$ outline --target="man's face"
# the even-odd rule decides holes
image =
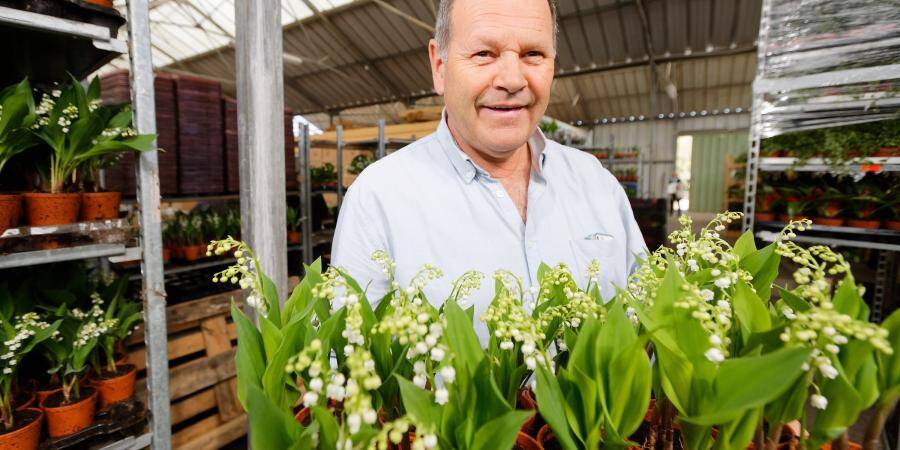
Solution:
[[[440,54],[433,39],[429,47],[435,91],[444,97],[450,126],[456,137],[475,149],[495,157],[502,157],[521,147],[532,134],[547,108],[553,76],[555,54],[551,12],[547,0],[522,0],[514,2],[499,0],[456,0],[451,11],[451,35],[445,56]]]

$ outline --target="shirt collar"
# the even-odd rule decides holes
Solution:
[[[490,175],[475,163],[457,144],[447,124],[447,113],[444,109],[440,123],[436,132],[438,140],[442,149],[450,161],[457,173],[465,183],[470,183],[479,172],[486,176]],[[536,128],[528,140],[528,144],[532,157],[532,169],[541,175],[545,161],[546,139],[540,129]]]

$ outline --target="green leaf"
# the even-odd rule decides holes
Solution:
[[[304,342],[302,338],[307,324],[299,320],[286,325],[282,332],[283,337],[278,348],[267,362],[266,368],[262,378],[262,385],[266,394],[280,409],[288,410],[296,403],[298,395],[289,395],[292,391],[287,389],[289,377],[285,370],[288,360],[302,349]]]
[[[236,354],[236,364],[238,395],[240,401],[246,412],[250,410],[247,397],[248,386],[252,385],[261,391],[262,387],[261,379],[265,370],[265,351],[260,333],[245,314],[232,301],[231,310],[232,316],[237,329],[238,343]]]
[[[300,436],[300,427],[289,414],[281,410],[255,385],[247,385],[247,410],[253,412],[248,417],[250,432],[251,447],[255,449],[284,449],[291,448],[293,444],[293,436]]]
[[[259,274],[262,281],[262,291],[268,306],[268,310],[266,318],[279,328],[283,326],[281,319],[281,310],[280,299],[278,293],[277,288],[272,280],[264,274]]]
[[[863,321],[868,321],[869,309],[860,295],[857,287],[853,280],[848,276],[843,279],[835,291],[832,302],[836,311],[846,314],[855,319]]]
[[[564,450],[578,450],[570,431],[570,426],[566,419],[565,409],[568,405],[556,377],[546,368],[542,366],[538,366],[535,372],[537,382],[535,389],[536,398],[540,414],[548,423],[556,436],[557,440]]]
[[[741,259],[746,257],[757,251],[755,243],[755,239],[751,231],[747,231],[742,234],[736,242],[733,248],[736,255]]]
[[[781,258],[775,251],[775,244],[773,243],[748,255],[740,260],[740,266],[749,272],[753,277],[753,285],[759,297],[764,301],[768,301],[771,296],[771,288],[775,279],[777,278]]]
[[[882,394],[878,404],[884,405],[889,404],[897,399],[900,395],[900,309],[896,309],[881,325],[889,334],[887,339],[893,350],[892,355],[887,355],[879,351],[875,354],[878,371],[878,388]]]
[[[780,287],[778,287],[781,299],[786,304],[796,312],[803,312],[807,311],[811,309],[811,307],[807,301],[792,292]]]
[[[400,392],[404,407],[407,413],[415,422],[420,423],[429,428],[437,429],[440,422],[441,414],[441,408],[435,403],[431,394],[427,391],[418,387],[408,380],[398,376],[394,376],[400,388]]]
[[[638,428],[642,422],[649,405],[652,382],[652,371],[649,358],[640,341],[634,341],[614,358],[608,370],[608,382],[606,399],[609,403],[606,408],[609,413],[609,420],[619,436],[627,437],[633,434]]]
[[[321,406],[316,405],[310,408],[313,416],[320,429],[319,437],[320,447],[327,449],[334,449],[338,448],[339,426],[335,418],[329,410]],[[253,447],[256,448],[270,448],[274,449],[283,447]]]
[[[265,316],[259,314],[257,317],[264,346],[266,360],[270,360],[277,350],[284,338],[280,329]]]
[[[757,333],[767,331],[772,327],[770,315],[768,309],[761,299],[751,289],[744,281],[737,281],[735,288],[735,292],[732,300],[734,311],[737,316],[741,327],[744,343],[746,343],[752,333]]]
[[[512,448],[518,433],[524,423],[532,414],[530,411],[510,411],[502,415],[483,424],[475,433],[472,450],[487,450]]]
[[[464,311],[454,302],[449,302],[445,304],[445,313],[447,324],[445,335],[450,349],[457,357],[461,359],[470,373],[474,373],[480,363],[484,358],[484,351],[481,347],[472,325],[472,320],[468,314]]]

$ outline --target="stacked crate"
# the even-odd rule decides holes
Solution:
[[[175,81],[176,100],[178,111],[177,119],[178,129],[178,175],[179,193],[187,195],[216,194],[225,191],[223,152],[223,120],[220,83],[216,81],[194,76],[178,75]]]
[[[154,91],[156,106],[157,145],[160,150],[158,154],[159,174],[161,195],[177,194],[178,190],[177,124],[176,119],[178,114],[175,98],[174,76],[168,73],[158,72],[154,79]],[[121,192],[125,195],[132,195],[136,192],[135,163],[135,156],[129,153],[123,155],[118,164],[106,171],[106,183],[107,189]],[[100,81],[102,101],[106,104],[118,104],[131,103],[129,70],[119,70],[102,76]]]
[[[284,119],[285,164],[286,168],[285,177],[286,190],[291,191],[296,191],[299,187],[295,162],[295,156],[294,152],[295,142],[293,130],[293,112],[290,108],[285,108]]]

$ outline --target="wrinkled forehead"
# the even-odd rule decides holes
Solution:
[[[498,46],[517,44],[530,47],[545,46],[553,48],[553,29],[551,12],[548,4],[545,0],[501,1],[457,0],[452,12],[452,21],[451,42],[463,45],[484,44]]]

